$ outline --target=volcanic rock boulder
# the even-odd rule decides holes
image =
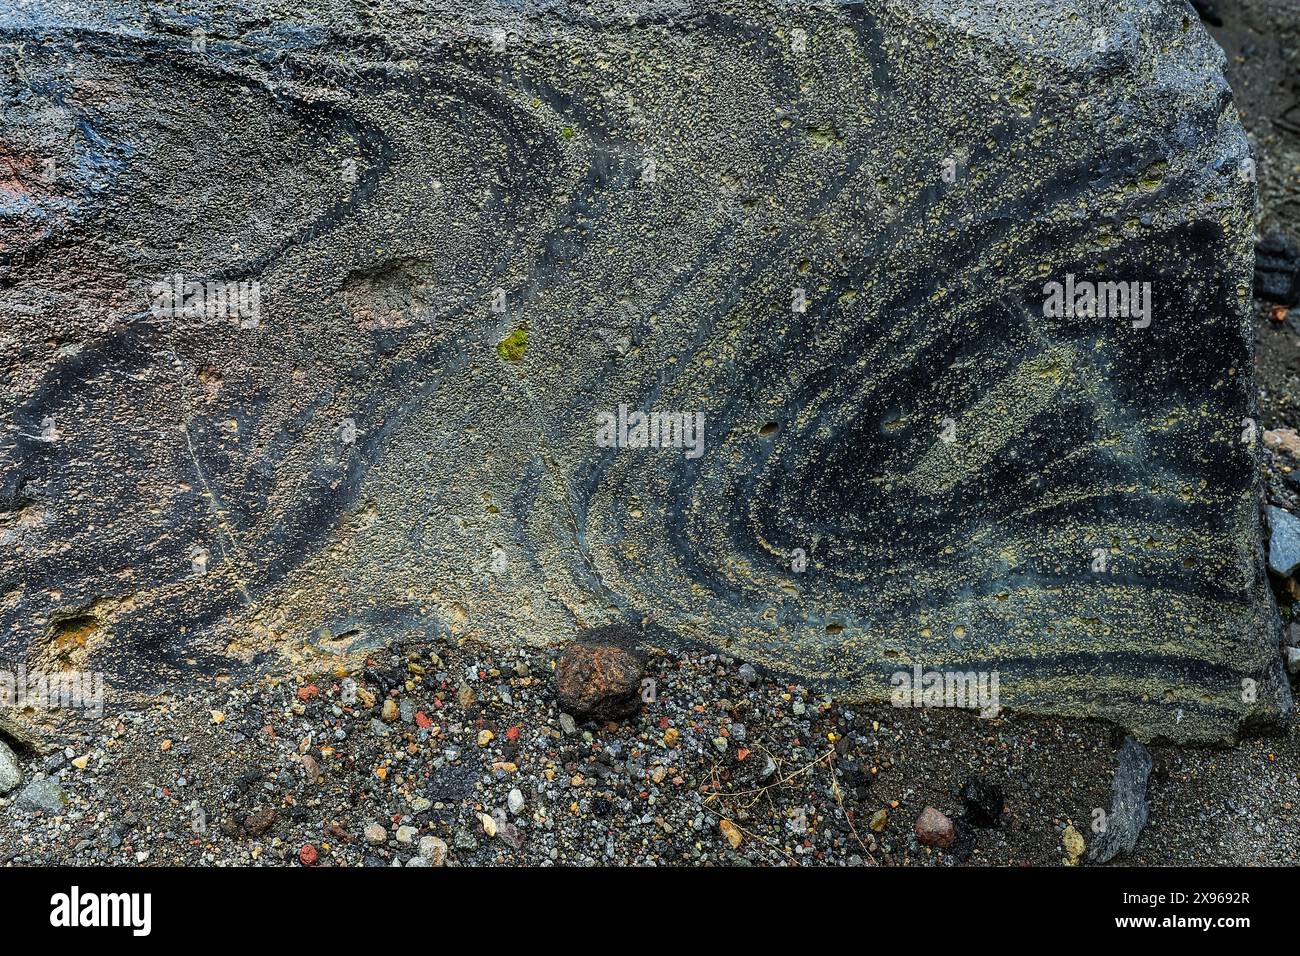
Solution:
[[[887,700],[903,678],[949,674],[938,703],[961,706],[959,672],[996,686],[1000,708],[1112,718],[1144,739],[1223,740],[1290,707],[1260,547],[1249,326],[1252,168],[1215,47],[1182,0],[905,0],[882,4],[468,3],[234,2],[197,6],[90,0],[0,10],[0,263],[4,422],[0,450],[0,664],[107,674],[110,700],[291,660],[326,661],[420,632],[559,645],[583,627],[624,620],[656,640],[694,640],[853,699]]]

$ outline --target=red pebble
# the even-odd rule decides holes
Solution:
[[[298,698],[302,701],[306,701],[316,697],[320,692],[315,684],[311,684],[298,689],[297,694]]]
[[[311,866],[315,865],[318,859],[318,851],[312,844],[306,844],[300,850],[298,856],[301,863],[305,866]]]
[[[433,722],[431,718],[421,710],[415,714],[415,721],[420,728],[427,729],[432,726]]]
[[[522,729],[518,726],[512,726],[507,731],[506,736],[507,740],[512,742],[518,740]]]

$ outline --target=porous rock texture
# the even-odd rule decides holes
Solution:
[[[556,661],[555,670],[557,701],[566,712],[581,718],[620,719],[632,715],[639,709],[643,691],[642,683],[646,664],[645,657],[636,647],[636,636],[615,624],[585,631],[561,652]]]
[[[886,700],[896,670],[997,671],[1002,708],[1115,719],[1143,739],[1223,740],[1290,707],[1260,547],[1248,326],[1253,181],[1219,53],[1183,0],[896,0],[878,3],[490,2],[80,2],[0,9],[0,270],[4,427],[0,445],[0,662],[104,672],[118,700],[291,661],[327,663],[416,633],[559,645],[582,627],[624,620],[656,640],[698,641],[852,699]],[[704,414],[704,451],[598,445],[598,417],[619,409]],[[1150,281],[1150,325],[1124,316],[1044,316],[1046,282]],[[198,281],[258,283],[258,316],[158,314],[154,284],[176,274]]]

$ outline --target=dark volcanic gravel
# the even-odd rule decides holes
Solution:
[[[1061,832],[1070,823],[1091,843],[1094,812],[1109,805],[1118,735],[1104,724],[1007,717],[987,721],[963,712],[844,707],[792,685],[761,679],[731,660],[704,653],[654,652],[649,659],[655,699],[625,723],[574,724],[554,708],[553,651],[495,653],[466,641],[374,656],[352,674],[309,675],[252,690],[231,688],[212,700],[187,699],[104,723],[74,756],[81,769],[61,754],[28,760],[25,771],[57,776],[71,807],[54,817],[0,799],[0,859],[7,864],[110,863],[385,865],[438,858],[438,843],[421,839],[433,837],[447,844],[447,864],[956,864],[1059,864],[1064,856]],[[1151,812],[1131,864],[1296,864],[1300,855],[1300,754],[1294,726],[1289,738],[1248,741],[1228,751],[1152,747]],[[1003,789],[1006,805],[998,828],[961,827],[951,852],[922,848],[913,837],[914,820],[927,805],[959,819],[962,788],[973,776]],[[386,699],[372,679],[395,685]]]

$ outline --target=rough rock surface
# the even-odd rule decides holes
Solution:
[[[68,802],[56,780],[48,778],[40,778],[31,782],[19,792],[15,801],[18,807],[29,810],[38,810],[51,815],[61,812]]]
[[[852,699],[886,700],[899,666],[999,673],[1002,707],[1114,719],[1143,737],[1218,741],[1290,707],[1260,546],[1248,325],[1253,180],[1217,49],[1181,0],[913,0],[890,4],[555,3],[535,12],[492,3],[237,2],[193,7],[89,0],[0,10],[0,274],[6,318],[0,340],[0,665],[103,671],[118,700],[217,675],[255,673],[273,654],[325,664],[415,632],[558,645],[584,625],[651,619],[657,640],[697,640]],[[1070,280],[1151,282],[1150,318],[1044,315],[1045,285]],[[701,446],[642,448],[598,444],[597,421],[620,408],[704,416]],[[202,313],[160,309],[157,285],[178,274],[183,282],[259,283],[243,313],[213,295]]]
[[[1148,781],[1152,768],[1152,759],[1146,748],[1131,737],[1127,737],[1119,750],[1116,771],[1112,786],[1112,803],[1106,818],[1106,824],[1089,850],[1089,859],[1104,864],[1118,855],[1132,853],[1148,817],[1146,793]]]
[[[558,656],[555,673],[558,701],[565,711],[579,718],[618,719],[628,717],[639,709],[646,663],[645,656],[637,650],[633,636],[620,626],[607,626],[584,632]]]
[[[1300,565],[1300,519],[1278,507],[1269,506],[1268,511],[1270,530],[1268,557],[1270,570],[1282,577],[1287,577],[1293,574]]]
[[[16,788],[22,780],[22,769],[17,757],[12,750],[4,742],[0,740],[0,795],[6,794]]]

